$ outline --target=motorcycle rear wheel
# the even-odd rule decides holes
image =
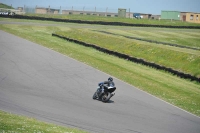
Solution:
[[[109,92],[105,92],[103,95],[101,100],[103,101],[101,102],[108,102],[109,101],[111,97],[111,93]]]

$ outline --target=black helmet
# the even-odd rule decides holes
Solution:
[[[113,81],[113,79],[114,78],[110,77],[109,76],[108,81]]]

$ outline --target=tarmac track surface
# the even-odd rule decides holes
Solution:
[[[93,100],[92,96],[96,89],[98,82],[105,80],[110,76],[93,68],[75,60],[34,43],[33,43],[0,30],[0,110],[22,115],[33,117],[40,120],[64,126],[74,127],[85,130],[92,133],[200,133],[200,118],[164,102],[142,91],[115,78],[114,80],[117,87],[116,94],[109,103],[102,103],[101,101]]]

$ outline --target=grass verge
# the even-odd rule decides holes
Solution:
[[[117,36],[112,35],[108,35],[95,32],[89,30],[77,29],[71,29],[73,30],[61,31],[56,32],[56,34],[73,39],[82,41],[87,43],[96,45],[107,49],[121,53],[123,53],[137,58],[141,58],[149,62],[153,62],[162,66],[168,67],[182,72],[192,74],[193,76],[200,77],[200,51],[191,50],[189,51],[194,51],[189,53],[184,51],[180,48],[175,48],[180,50],[178,51],[174,49],[169,49],[169,46],[159,45],[151,43],[143,42],[129,39]]]
[[[25,133],[29,132],[32,133],[87,133],[84,131],[79,130],[72,128],[68,128],[60,126],[55,125],[53,124],[49,124],[42,122],[39,121],[35,119],[22,116],[15,115],[10,113],[7,113],[3,111],[0,111],[0,133]]]
[[[1,3],[0,4],[0,8],[11,9],[15,9],[11,6],[9,6],[5,4]]]
[[[165,28],[159,29],[161,28],[145,28],[147,29],[135,30],[116,30],[118,29],[107,30],[107,33],[115,34],[119,36],[137,37],[137,38],[149,40],[168,43],[175,44],[177,44],[181,46],[185,46],[195,48],[200,49],[200,43],[199,45],[200,39],[200,30],[191,29],[193,30],[186,29],[188,30],[182,29],[178,29],[180,30],[174,29],[170,29],[170,30]]]

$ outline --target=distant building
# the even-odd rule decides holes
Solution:
[[[118,17],[118,13],[103,12],[88,11],[84,11],[70,10],[62,10],[62,14],[66,14],[71,15],[73,14],[78,15],[92,15],[99,16],[114,17]]]
[[[128,12],[125,10],[123,10],[119,8],[118,13],[104,12],[87,11],[69,10],[62,10],[62,14],[75,15],[92,15],[99,16],[112,17],[116,17],[131,18],[137,18],[137,17],[133,16],[136,14],[138,14],[138,18],[140,18],[141,19],[151,19],[152,14],[138,13]]]
[[[188,12],[172,11],[161,11],[161,19],[165,19],[178,20],[189,22],[198,23],[200,23],[200,20],[199,16],[200,18],[200,13]]]
[[[118,11],[118,17],[126,18],[127,17],[126,14],[126,9],[119,8]]]
[[[23,7],[18,7],[17,10],[19,10],[21,13],[23,11]]]
[[[180,12],[178,11],[161,11],[161,19],[167,19],[176,20],[180,20]]]
[[[37,7],[36,5],[35,12],[35,13],[42,14],[59,14],[60,9],[53,9],[49,7],[50,8]]]
[[[161,15],[153,15],[152,14],[151,19],[160,19],[161,17]]]
[[[152,14],[138,13],[133,13],[133,18],[142,19],[150,19],[152,15]]]
[[[186,12],[181,12],[180,15],[181,16],[180,20],[190,22],[196,23],[200,23],[200,13]]]

